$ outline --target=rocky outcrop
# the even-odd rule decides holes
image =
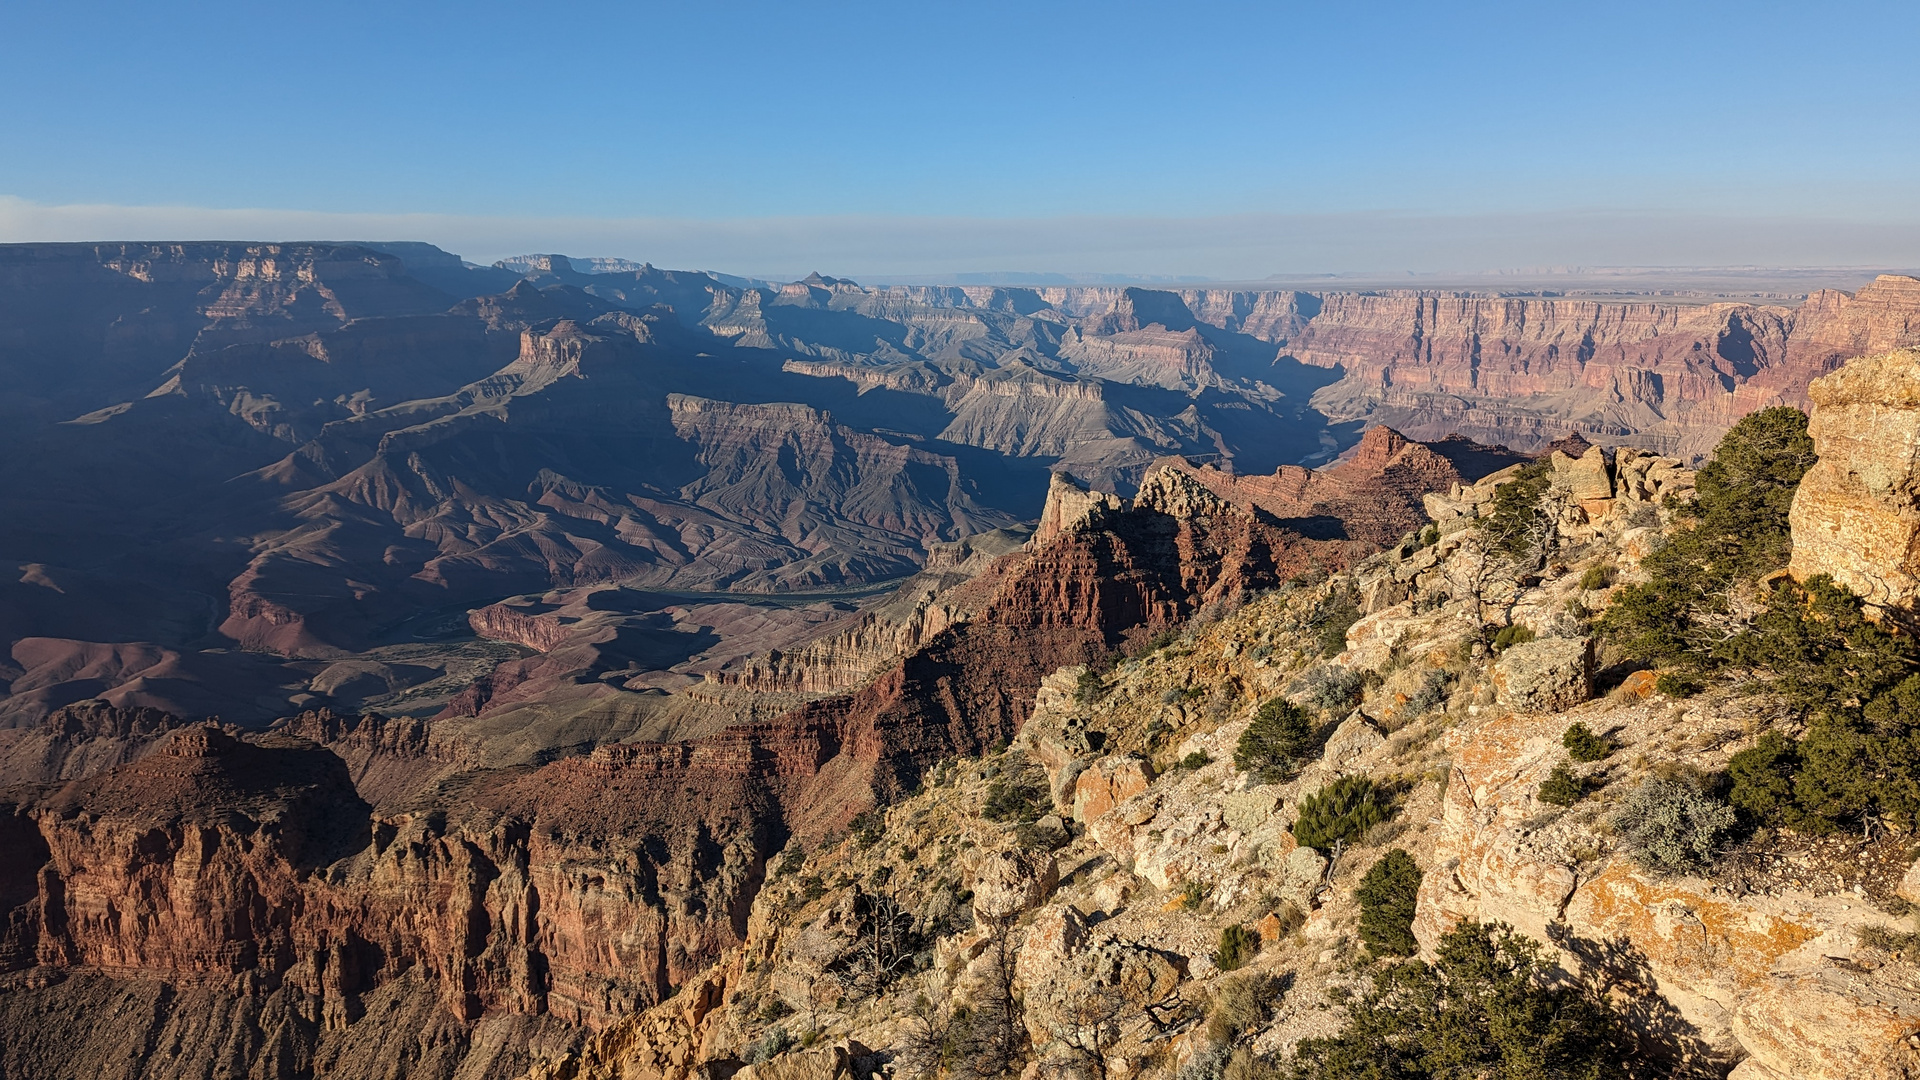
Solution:
[[[1459,729],[1447,738],[1455,769],[1447,787],[1431,870],[1423,879],[1415,931],[1429,948],[1456,919],[1500,920],[1565,951],[1568,966],[1651,984],[1672,1014],[1648,1019],[1680,1048],[1743,1062],[1734,1074],[1742,1080],[1899,1076],[1912,1063],[1906,1041],[1920,1015],[1920,987],[1899,967],[1855,962],[1857,929],[1885,924],[1886,917],[1856,896],[1821,896],[1803,892],[1741,898],[1702,878],[1651,876],[1620,857],[1595,867],[1572,855],[1565,829],[1541,825],[1535,792],[1562,754],[1558,736],[1571,717],[1503,716]],[[1666,723],[1657,710],[1643,708],[1606,714],[1622,739]]]
[[[468,622],[476,634],[489,639],[509,642],[541,652],[548,652],[560,645],[568,636],[568,625],[552,613],[530,614],[505,604],[492,604],[468,612]]]
[[[1037,544],[1043,544],[1071,528],[1096,519],[1103,512],[1120,509],[1123,504],[1119,496],[1086,489],[1064,472],[1057,472],[1052,475],[1047,496],[1033,540]]]
[[[1823,573],[1878,607],[1909,611],[1920,596],[1920,398],[1920,350],[1903,350],[1855,360],[1813,383],[1809,391],[1814,405],[1809,430],[1819,459],[1806,474],[1796,492],[1791,515],[1793,542],[1791,572],[1801,580]]]
[[[1591,639],[1547,638],[1514,645],[1503,651],[1493,668],[1492,679],[1499,705],[1520,711],[1555,712],[1574,707],[1592,696],[1594,649]]]

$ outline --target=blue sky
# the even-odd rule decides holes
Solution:
[[[762,272],[807,269],[815,252],[845,273],[1014,269],[1255,276],[1309,270],[1476,268],[1538,263],[1920,263],[1920,83],[1913,77],[1920,4],[760,4],[59,4],[10,0],[1,6],[0,239],[94,239],[247,228],[259,235],[415,235],[482,259],[534,247]]]

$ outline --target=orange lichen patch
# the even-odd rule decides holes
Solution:
[[[1256,929],[1261,938],[1263,946],[1272,944],[1280,940],[1286,935],[1288,928],[1287,922],[1281,919],[1278,912],[1268,914],[1258,921]]]
[[[1616,694],[1622,701],[1642,701],[1654,696],[1657,679],[1656,674],[1648,669],[1629,674],[1616,690]]]
[[[1580,888],[1571,905],[1581,909],[1575,921],[1603,932],[1608,938],[1629,937],[1655,966],[1713,978],[1727,985],[1740,986],[1766,979],[1778,960],[1825,932],[1813,919],[1797,920],[1791,904],[1777,905],[1772,911],[1752,903],[1738,904],[1676,884],[1653,882],[1618,861]]]
[[[1536,762],[1538,747],[1530,754],[1528,744],[1535,739],[1552,739],[1555,720],[1521,714],[1505,714],[1470,728],[1457,729],[1449,734],[1449,747],[1457,769],[1473,791],[1504,786],[1529,773]]]

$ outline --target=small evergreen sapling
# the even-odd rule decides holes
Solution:
[[[1418,948],[1412,930],[1422,873],[1409,853],[1396,847],[1382,856],[1366,874],[1355,894],[1361,909],[1359,933],[1373,956],[1411,956]]]
[[[1613,747],[1605,737],[1595,734],[1583,722],[1576,722],[1566,729],[1562,741],[1572,760],[1583,763],[1597,762],[1611,754]]]
[[[1556,765],[1547,779],[1540,786],[1538,796],[1541,801],[1558,806],[1569,807],[1585,796],[1585,784],[1583,779],[1572,771],[1567,763],[1563,762]]]
[[[1387,819],[1388,812],[1371,780],[1363,775],[1342,776],[1314,794],[1303,798],[1293,832],[1296,842],[1324,853],[1331,850],[1337,842],[1356,842],[1371,828]]]
[[[1234,755],[1235,768],[1254,775],[1263,782],[1275,782],[1291,775],[1301,760],[1310,754],[1314,747],[1314,719],[1303,709],[1281,698],[1274,698],[1263,705],[1238,740]]]

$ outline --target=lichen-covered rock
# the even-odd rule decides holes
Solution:
[[[1320,763],[1332,769],[1339,769],[1347,766],[1387,743],[1385,737],[1364,714],[1357,710],[1334,730],[1324,746]]]
[[[1058,866],[1051,855],[1006,850],[986,856],[974,872],[973,907],[977,916],[986,919],[1009,918],[1039,906],[1058,884]]]
[[[1729,1059],[1749,1058],[1746,1077],[1834,1080],[1901,1076],[1890,1063],[1904,1052],[1906,1036],[1920,1026],[1920,984],[1901,966],[1855,964],[1856,931],[1886,918],[1852,895],[1816,896],[1801,892],[1740,897],[1697,877],[1652,877],[1619,856],[1587,870],[1539,830],[1534,792],[1560,757],[1559,718],[1507,714],[1455,730],[1447,738],[1456,771],[1445,792],[1442,821],[1420,888],[1414,934],[1429,951],[1457,920],[1503,921],[1534,939],[1559,945],[1567,966],[1630,981],[1647,979],[1678,1015],[1664,1024]]]
[[[1260,785],[1244,791],[1231,793],[1223,799],[1223,818],[1229,828],[1244,832],[1250,832],[1264,824],[1280,809],[1283,799],[1280,789],[1270,785]]]
[[[1920,350],[1909,349],[1851,361],[1839,370],[1813,382],[1808,392],[1814,406],[1809,428],[1819,459],[1800,482],[1790,516],[1793,537],[1792,572],[1800,581],[1823,573],[1877,606],[1911,608],[1920,593]]]
[[[1119,804],[1146,790],[1152,779],[1151,765],[1141,759],[1129,756],[1117,756],[1104,759],[1079,773],[1075,782],[1072,804],[1072,816],[1076,821],[1087,822],[1099,819]]]
[[[1492,676],[1499,704],[1512,709],[1534,712],[1552,712],[1564,710],[1587,700],[1592,696],[1593,668],[1593,646],[1590,639],[1546,638],[1512,646],[1503,652],[1494,667]]]
[[[1290,902],[1303,911],[1310,908],[1322,885],[1329,861],[1312,848],[1296,847],[1286,854],[1278,866],[1280,882],[1275,894],[1279,899]]]

